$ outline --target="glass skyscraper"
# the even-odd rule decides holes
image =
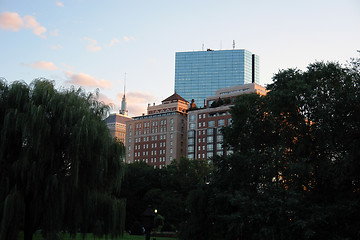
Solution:
[[[218,89],[228,87],[245,84],[253,82],[259,84],[259,57],[244,49],[224,50],[218,50],[214,51],[209,49],[206,51],[180,52],[176,52],[175,63],[175,92],[188,101],[195,100],[196,105],[200,107],[204,105],[204,101],[208,96],[213,96]]]

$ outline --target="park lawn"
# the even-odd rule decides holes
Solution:
[[[83,239],[82,234],[77,234],[75,239],[71,238],[69,234],[65,233],[67,234],[60,234],[60,239],[62,240],[112,240],[112,239],[110,236],[106,237],[96,238],[92,235],[94,234],[86,234],[85,238]],[[144,240],[146,236],[142,235],[135,235],[123,234],[125,235],[121,238],[114,238],[113,240]],[[159,237],[152,237],[149,239],[154,240],[152,239],[161,240],[178,240],[177,238]],[[40,233],[35,233],[33,236],[33,240],[43,240],[43,239]],[[20,233],[19,236],[18,240],[23,240],[23,233]]]

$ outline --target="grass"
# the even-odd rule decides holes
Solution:
[[[94,234],[86,234],[85,238],[83,239],[82,234],[77,234],[75,239],[71,238],[69,234],[60,234],[60,239],[63,240],[112,240],[111,237],[110,236],[106,237],[96,238],[92,235]],[[135,235],[123,234],[125,235],[121,238],[114,238],[113,240],[144,240],[146,236],[142,235]],[[155,239],[158,240],[178,240],[177,238],[159,237],[150,237],[151,240]],[[35,233],[33,236],[33,240],[43,240],[43,239],[40,233]],[[18,239],[19,240],[23,240],[23,233],[20,233]]]

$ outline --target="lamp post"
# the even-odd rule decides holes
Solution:
[[[150,240],[150,233],[153,226],[155,216],[157,212],[156,208],[155,211],[149,206],[143,213],[143,223],[145,230],[145,240]]]

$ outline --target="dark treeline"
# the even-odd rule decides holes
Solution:
[[[55,90],[53,82],[46,80],[36,80],[29,85],[19,81],[9,85],[3,79],[0,83],[0,239],[17,239],[18,231],[24,231],[25,238],[30,240],[35,231],[41,229],[46,239],[56,239],[56,233],[60,231],[70,232],[74,237],[77,232],[92,232],[99,236],[106,234],[117,237],[125,230],[135,234],[142,233],[142,214],[149,204],[159,212],[155,220],[157,230],[178,232],[179,238],[188,240],[235,239],[247,240],[272,239],[360,239],[360,140],[360,59],[355,59],[345,66],[335,63],[316,62],[303,71],[296,69],[283,70],[274,75],[272,84],[268,86],[269,93],[263,97],[253,94],[239,96],[231,111],[233,124],[223,129],[224,147],[234,150],[232,155],[214,157],[210,162],[190,160],[183,158],[162,169],[154,169],[144,163],[123,165],[124,146],[112,141],[103,119],[108,108],[96,100],[94,95],[84,93],[81,89]]]
[[[107,233],[117,237],[123,233],[125,210],[125,202],[113,195],[120,191],[121,182],[123,174],[122,159],[124,147],[111,139],[107,127],[103,120],[108,111],[108,107],[97,101],[96,95],[86,93],[80,89],[68,89],[56,90],[54,82],[44,79],[36,79],[29,85],[21,81],[16,81],[10,84],[0,78],[0,240],[17,240],[19,231],[23,231],[25,240],[31,240],[35,231],[41,230],[45,239],[57,239],[57,232],[62,231],[69,232],[73,237],[77,232],[84,233],[90,232],[100,236]]]
[[[359,60],[354,60],[345,67],[337,63],[327,63],[319,62],[309,65],[306,71],[294,69],[283,70],[273,76],[274,83],[268,86],[269,94],[263,97],[253,94],[239,96],[232,110],[233,125],[223,129],[226,148],[233,148],[234,154],[229,156],[214,157],[211,167],[185,159],[162,170],[155,170],[140,164],[129,165],[122,190],[127,200],[127,229],[131,229],[140,223],[134,217],[140,215],[148,203],[153,205],[165,219],[163,230],[179,230],[180,239],[247,239],[360,239],[360,140],[360,71]]]

